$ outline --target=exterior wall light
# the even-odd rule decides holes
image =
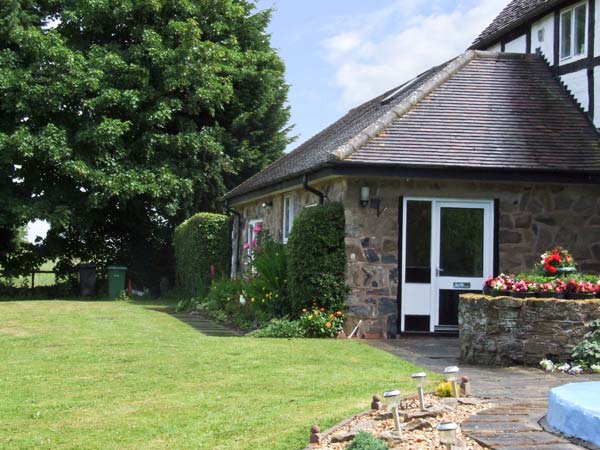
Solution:
[[[369,186],[362,186],[360,189],[360,204],[363,208],[364,207],[368,206],[370,198],[370,190]]]
[[[273,201],[271,200],[272,201],[264,202],[262,204],[262,208],[272,208],[273,206]]]
[[[422,411],[426,411],[424,398],[424,394],[423,387],[426,376],[426,373],[422,372],[418,372],[420,373],[415,373],[411,375],[411,378],[416,381],[417,385],[420,410]]]
[[[441,444],[445,445],[447,450],[452,450],[457,443],[457,431],[458,425],[453,422],[441,422],[436,428],[439,434],[439,440]]]
[[[458,367],[454,366],[449,366],[444,369],[444,372],[446,381],[451,382],[452,386],[453,394],[456,399],[458,399],[457,377],[460,370]]]

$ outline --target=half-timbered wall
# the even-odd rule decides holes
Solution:
[[[587,45],[586,56],[582,58],[575,57],[565,60],[561,60],[559,51],[560,47],[560,14],[566,8],[581,3],[577,1],[566,1],[556,7],[552,12],[543,14],[515,30],[508,32],[492,45],[488,47],[488,51],[495,51],[519,53],[531,53],[540,52],[555,70],[557,74],[571,92],[584,111],[588,113],[598,127],[600,127],[600,71],[600,0],[587,0],[588,10]]]

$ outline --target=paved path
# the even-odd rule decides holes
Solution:
[[[545,432],[538,422],[546,413],[549,390],[554,387],[571,382],[600,381],[600,375],[571,376],[560,373],[548,374],[536,369],[523,367],[502,368],[461,365],[459,361],[460,353],[457,338],[411,337],[403,337],[398,339],[382,341],[366,341],[371,345],[435,372],[442,373],[445,366],[458,365],[461,369],[461,374],[470,376],[472,382],[473,394],[478,397],[492,400],[497,407],[489,409],[473,417],[462,425],[463,431],[472,438],[484,445],[499,450],[531,449],[544,450],[574,450],[583,448],[555,435]]]
[[[235,337],[240,336],[238,333],[214,321],[204,317],[196,313],[182,312],[178,313],[169,311],[168,313],[179,320],[190,326],[204,335],[214,337]]]

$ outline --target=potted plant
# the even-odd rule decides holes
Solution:
[[[538,287],[539,289],[537,294],[539,298],[549,298],[564,299],[565,295],[566,283],[560,279],[555,280],[539,284]]]
[[[543,272],[547,275],[552,276],[556,276],[576,272],[576,265],[574,259],[567,250],[561,247],[556,247],[552,250],[548,251],[541,255],[541,264],[543,268]]]
[[[528,282],[524,279],[522,279],[519,281],[514,283],[512,287],[511,294],[512,297],[519,298],[526,298],[531,296],[529,293],[529,286]]]
[[[489,276],[485,281],[483,287],[483,294],[486,295],[491,295],[492,288],[492,284],[494,280],[495,279],[491,276]]]
[[[588,281],[577,281],[574,279],[570,279],[567,285],[568,294],[568,298],[574,300],[581,300],[592,299],[596,297],[597,285]]]
[[[493,279],[491,283],[491,295],[495,297],[506,296],[510,295],[510,292],[514,283],[511,277],[502,273],[501,275]]]

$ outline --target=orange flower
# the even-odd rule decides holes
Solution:
[[[328,328],[331,328],[332,326],[331,322],[327,321],[329,322],[326,322],[325,326]]]
[[[321,312],[325,312],[325,308],[321,307],[323,308],[320,308]]]
[[[342,316],[343,315],[342,311],[337,311],[337,316]]]
[[[307,311],[307,309],[305,308],[301,310],[303,311],[301,312],[306,313]]]
[[[335,316],[333,313],[331,314],[330,315],[331,318],[335,318]]]

